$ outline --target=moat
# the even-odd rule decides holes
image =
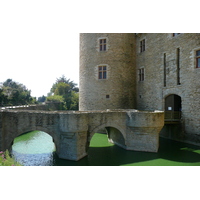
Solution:
[[[157,153],[144,152],[132,151],[127,151],[115,145],[108,142],[107,135],[105,134],[96,133],[93,137],[88,151],[88,156],[85,157],[78,161],[71,161],[58,158],[55,152],[55,146],[52,141],[52,137],[45,133],[40,131],[35,131],[27,133],[16,138],[12,147],[15,158],[22,164],[26,166],[200,166],[200,147],[193,145],[162,138],[160,138],[160,145],[159,149]]]

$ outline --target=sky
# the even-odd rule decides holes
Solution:
[[[98,11],[96,1],[88,0],[83,1],[77,0],[69,1],[61,0],[57,1],[49,0],[10,0],[8,1],[0,1],[0,83],[5,81],[10,78],[17,82],[24,84],[31,91],[31,95],[37,97],[47,95],[56,79],[63,75],[79,85],[79,33],[96,32],[131,32],[135,33],[140,32],[163,32],[163,26],[165,31],[170,31],[170,28],[174,28],[174,32],[181,32],[176,29],[186,25],[189,29],[188,19],[182,18],[184,22],[179,21],[179,27],[174,20],[170,21],[170,17],[167,11],[170,7],[170,12],[176,11],[178,16],[174,1],[168,0],[169,4],[165,5],[166,10],[160,9],[152,10],[148,8],[154,3],[160,2],[154,0],[145,2],[146,8],[143,1],[137,6],[134,2],[134,6],[139,8],[142,6],[142,12],[147,14],[142,16],[139,9],[133,9],[132,1],[126,0],[121,5],[121,1],[115,1],[114,7],[112,1],[102,0]],[[187,2],[182,2],[182,6],[180,10],[185,14],[184,8],[188,8]],[[101,11],[102,5],[104,5],[104,12]],[[170,2],[173,3],[173,7],[170,6]],[[159,26],[153,24],[159,22]]]
[[[0,82],[3,82],[9,78],[10,78],[17,82],[24,84],[31,91],[31,95],[38,97],[43,95],[47,95],[56,79],[64,75],[71,80],[78,84],[79,82],[79,32],[73,28],[75,25],[70,24],[70,15],[66,12],[67,8],[67,3],[53,3],[57,1],[39,1],[8,1],[0,3],[0,72]]]

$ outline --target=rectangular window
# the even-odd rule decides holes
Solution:
[[[164,53],[163,63],[164,67],[164,87],[166,87],[166,53]]]
[[[180,34],[181,33],[173,33],[173,37],[174,37]]]
[[[176,58],[177,62],[177,85],[178,85],[182,84],[180,82],[180,50],[178,47],[177,50],[176,54],[178,55],[176,55],[177,59]]]
[[[140,40],[140,52],[144,52],[145,50],[145,40],[144,38],[141,42]]]
[[[107,77],[107,67],[105,66],[99,66],[98,71],[98,78],[101,79],[106,79]]]
[[[99,50],[102,51],[106,51],[106,39],[100,39],[99,42]]]
[[[199,50],[197,51],[196,52],[196,68],[200,68],[200,50]]]
[[[139,69],[139,81],[144,81],[144,68],[140,68],[142,69]]]

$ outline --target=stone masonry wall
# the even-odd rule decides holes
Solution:
[[[117,109],[128,109],[135,108],[135,55],[133,50],[135,49],[134,34],[108,33],[81,33],[80,36],[80,81],[79,110],[94,110]],[[98,79],[98,65],[105,65],[107,68],[107,79]],[[99,45],[98,43],[100,38],[106,38],[107,44],[107,50],[99,52]]]
[[[173,37],[172,33],[149,33],[147,34],[138,34],[136,37],[136,60],[137,70],[143,67],[145,71],[145,76],[144,81],[139,81],[137,76],[137,109],[145,110],[154,109],[164,110],[165,97],[171,94],[180,95],[182,102],[182,127],[185,133],[184,138],[181,136],[184,141],[200,144],[200,117],[199,113],[200,109],[200,68],[196,68],[195,61],[195,51],[200,49],[200,33],[188,33],[180,34],[174,37]],[[180,48],[180,84],[177,84],[177,48]],[[140,41],[145,38],[146,48],[144,52],[140,53]],[[166,54],[166,86],[164,86],[164,54]]]

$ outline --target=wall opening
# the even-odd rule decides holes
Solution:
[[[18,162],[23,165],[28,166],[46,166],[53,165],[53,154],[54,154],[56,150],[56,146],[53,141],[53,139],[48,133],[41,131],[35,130],[37,131],[33,131],[25,133],[24,133],[14,139],[12,147],[12,155],[15,159]]]
[[[181,117],[182,103],[181,97],[177,95],[173,94],[170,95],[165,98],[165,122],[168,121],[174,122],[179,121],[180,121]]]
[[[117,129],[112,127],[105,127],[107,128],[103,129],[102,128],[98,130],[96,129],[94,134],[93,134],[89,144],[89,147],[87,153],[88,155],[86,159],[87,159],[87,164],[90,165],[100,166],[117,165],[118,160],[118,156],[123,155],[123,149],[119,147],[123,147],[125,143],[124,140],[122,133]]]
[[[111,127],[104,127],[106,128],[102,128],[96,131],[94,132],[96,132],[92,137],[90,141],[89,147],[90,146],[96,146],[100,147],[113,146],[114,144],[121,147],[125,148],[125,140],[123,135],[117,128]]]
[[[121,132],[117,129],[113,127],[106,127],[107,135],[108,133],[108,138],[109,142],[110,142],[117,145],[118,146],[125,148],[125,140]]]

